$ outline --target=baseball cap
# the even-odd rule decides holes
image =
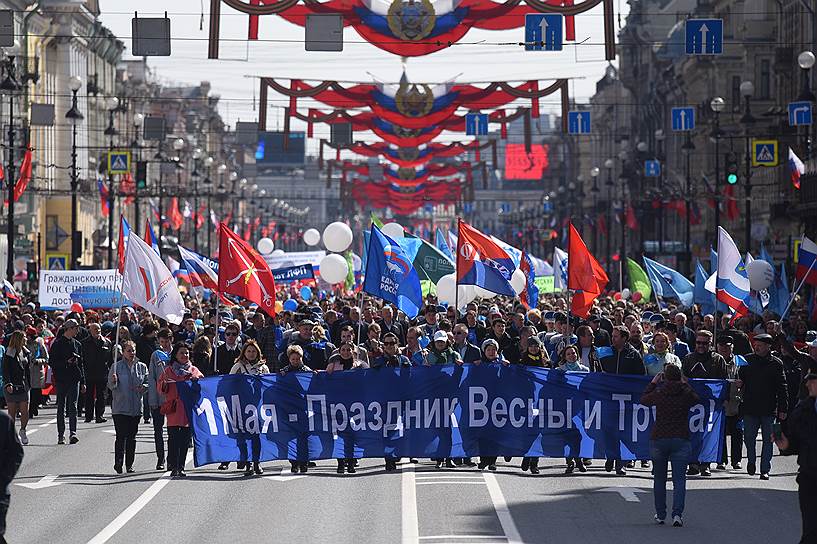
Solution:
[[[773,339],[771,335],[767,334],[763,333],[765,334],[759,334],[754,337],[754,340],[768,344],[772,344],[773,343]]]
[[[70,319],[65,320],[63,324],[63,329],[67,329],[79,326],[78,322],[74,319],[72,318],[68,318]]]
[[[441,330],[439,330],[434,333],[433,338],[434,341],[443,341],[447,342],[448,340],[448,336],[446,332]]]

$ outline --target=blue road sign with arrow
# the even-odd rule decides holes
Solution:
[[[570,111],[568,114],[568,134],[589,134],[591,131],[591,113],[588,111]]]
[[[695,127],[695,111],[694,107],[677,107],[671,109],[671,123],[673,131],[692,131]]]
[[[812,125],[813,121],[812,110],[812,102],[804,101],[797,102],[789,103],[788,106],[789,122],[790,126]]]
[[[563,48],[563,16],[559,14],[546,14],[530,13],[525,15],[525,51],[561,51]]]
[[[686,54],[691,55],[718,55],[723,53],[723,19],[688,19],[685,25],[685,44]]]
[[[466,131],[466,135],[476,136],[488,134],[488,114],[476,113],[469,113],[465,115]]]
[[[661,173],[661,165],[660,161],[656,160],[646,160],[644,163],[644,175],[648,177],[660,177]]]

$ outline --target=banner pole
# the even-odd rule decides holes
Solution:
[[[114,376],[116,376],[117,351],[119,348],[119,343],[121,324],[121,320],[123,308],[124,276],[124,270],[123,270],[120,284],[119,297],[119,302],[117,316],[115,343],[113,347],[113,359],[112,363],[114,370]],[[127,263],[128,257],[128,249],[125,247],[125,263]],[[115,279],[116,283],[116,276],[119,275],[118,266],[114,269]],[[120,216],[120,232],[122,227],[122,219]]]
[[[813,270],[815,263],[817,260],[813,260],[808,269],[806,273],[801,280],[799,284],[795,290],[792,294],[786,307],[780,319],[783,320],[787,314],[791,307],[794,301],[796,296],[802,288],[809,273]]]
[[[720,254],[721,256],[720,239],[720,226],[716,226],[717,239],[718,265],[715,271],[716,276],[715,291],[715,306],[714,313],[713,336],[713,341],[717,344],[718,313],[719,300],[718,297],[718,290],[719,270],[721,261]],[[716,206],[720,205],[716,201]]]

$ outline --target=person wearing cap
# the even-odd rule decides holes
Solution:
[[[456,364],[461,365],[463,361],[458,352],[454,349],[449,341],[449,335],[444,331],[440,330],[434,333],[432,344],[427,354],[425,364],[430,365],[437,365]]]
[[[57,416],[58,444],[65,444],[65,415],[67,411],[69,421],[70,443],[74,444],[78,442],[77,431],[77,403],[79,392],[85,390],[85,383],[84,366],[82,362],[82,346],[76,338],[79,328],[79,323],[73,319],[66,319],[59,334],[52,344],[49,355],[49,363],[52,370],[53,381],[57,392]]]
[[[742,409],[744,424],[744,441],[747,452],[747,472],[751,475],[756,474],[756,443],[758,431],[761,430],[762,440],[760,475],[761,480],[768,480],[771,470],[771,462],[773,453],[772,442],[772,428],[775,418],[781,421],[786,419],[788,408],[788,396],[782,362],[771,352],[773,340],[772,335],[760,334],[754,337],[753,345],[755,352],[745,356],[747,364],[739,368],[738,373],[739,379],[738,384],[743,388]]]
[[[526,342],[525,349],[522,353],[518,361],[518,364],[537,367],[546,368],[550,366],[550,361],[546,352],[544,351],[542,342],[537,336],[531,335]]]
[[[702,329],[695,334],[695,351],[688,355],[682,362],[682,369],[685,377],[689,379],[718,379],[723,380],[727,379],[727,370],[725,361],[718,353],[714,351],[712,333]],[[690,463],[687,475],[711,476],[710,463]]]
[[[727,443],[731,452],[731,463],[733,469],[738,470],[742,468],[741,464],[743,443],[743,428],[740,415],[740,405],[742,398],[742,392],[737,383],[739,367],[733,349],[733,341],[730,335],[720,334],[717,340],[717,351],[725,360],[730,389],[728,398],[724,403],[725,424],[723,427],[725,435],[730,437],[730,441],[724,440],[724,445],[721,462],[716,466],[720,470],[724,470],[729,459],[727,451]]]
[[[593,345],[598,346],[610,346],[610,333],[602,327],[602,318],[597,314],[589,316],[588,324],[592,331],[593,335]]]
[[[546,334],[555,332],[555,311],[549,310],[544,313],[543,319],[543,323],[545,328],[542,332]]]
[[[774,438],[782,455],[796,455],[799,468],[797,477],[799,504],[801,512],[802,528],[801,544],[817,542],[817,373],[807,373],[802,380],[808,396],[800,401],[789,416],[787,430]]]
[[[501,355],[498,342],[492,338],[488,338],[483,342],[481,347],[482,355],[481,359],[474,364],[478,365],[501,364],[508,366],[508,362]],[[496,456],[481,456],[478,465],[479,470],[487,469],[492,471],[496,471]]]
[[[486,337],[488,339],[492,339],[497,342],[500,351],[503,355],[503,357],[508,358],[505,354],[506,350],[510,351],[515,349],[514,342],[510,335],[506,332],[507,324],[505,320],[501,318],[495,318],[491,323],[491,328]]]
[[[481,358],[480,348],[469,341],[469,330],[467,324],[460,323],[454,326],[452,333],[454,338],[454,342],[453,346],[459,355],[463,363],[469,364],[473,363]]]

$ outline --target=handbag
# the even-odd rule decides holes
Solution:
[[[160,413],[166,416],[175,413],[176,409],[176,405],[177,399],[171,399],[165,401],[160,407]]]

